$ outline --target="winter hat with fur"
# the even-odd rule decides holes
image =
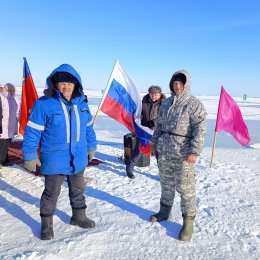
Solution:
[[[161,87],[157,85],[153,85],[149,87],[148,92],[151,93],[161,93]]]

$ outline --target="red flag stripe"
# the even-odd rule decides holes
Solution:
[[[23,75],[24,76],[23,81],[22,87],[21,106],[20,125],[20,126],[19,130],[20,134],[24,135],[24,130],[28,121],[30,113],[31,108],[32,109],[34,102],[38,99],[38,95],[32,78],[26,59],[27,58],[24,58],[24,62]]]

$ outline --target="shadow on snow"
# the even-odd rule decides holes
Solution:
[[[155,213],[151,211],[138,206],[127,201],[123,199],[112,195],[106,192],[92,188],[93,187],[87,187],[85,194],[90,197],[92,197],[96,199],[108,202],[121,209],[129,212],[136,215],[141,219],[147,222],[149,222],[149,217]],[[166,229],[167,235],[175,239],[178,239],[178,235],[181,228],[181,225],[175,222],[169,221],[163,221],[163,222],[158,223]]]
[[[39,232],[40,230],[41,224],[33,218],[21,207],[15,203],[13,202],[8,201],[7,199],[0,195],[0,207],[1,207],[7,212],[26,224],[26,225],[30,227],[34,236],[39,238],[40,236]],[[28,193],[23,191],[19,190],[16,188],[1,180],[0,185],[0,190],[7,192],[14,197],[18,198],[20,200],[24,201],[24,202],[40,208],[39,203],[40,205],[40,199],[34,197]],[[70,217],[69,215],[60,210],[56,209],[55,214],[57,216],[65,223],[69,223]]]

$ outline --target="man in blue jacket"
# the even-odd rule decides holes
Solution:
[[[42,194],[40,203],[41,229],[41,240],[48,240],[54,238],[53,223],[53,216],[64,179],[65,177],[68,183],[69,191],[70,204],[72,208],[72,215],[70,224],[79,226],[82,228],[95,228],[95,222],[85,216],[85,212],[86,206],[84,192],[85,185],[83,175],[89,160],[93,158],[96,147],[96,136],[93,127],[93,122],[86,98],[84,94],[80,76],[73,67],[67,64],[62,64],[51,73],[46,82],[47,88],[45,92],[45,96],[38,99],[33,106],[25,131],[23,146],[22,150],[24,162],[24,166],[28,171],[35,172],[38,164],[45,177],[45,188]],[[40,147],[40,159],[39,161],[37,151],[39,145]]]

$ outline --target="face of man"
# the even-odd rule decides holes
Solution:
[[[70,101],[73,91],[75,87],[75,84],[74,83],[66,82],[58,82],[57,85],[57,87],[65,98],[69,101]]]
[[[184,89],[184,86],[182,82],[180,81],[174,81],[173,84],[173,90],[178,97],[183,91]]]
[[[149,95],[150,99],[154,102],[160,99],[161,95],[161,93],[159,92],[149,92]]]

